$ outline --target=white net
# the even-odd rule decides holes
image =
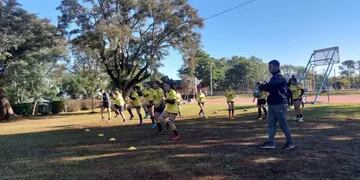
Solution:
[[[333,59],[334,64],[340,63],[339,47],[332,47],[332,48],[328,48],[316,50],[314,52],[313,60],[311,61],[313,65],[318,66],[328,65]]]

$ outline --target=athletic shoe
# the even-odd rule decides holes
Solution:
[[[295,148],[295,144],[294,146],[292,143],[288,143],[288,141],[283,147],[282,149],[289,150]]]
[[[157,128],[157,124],[153,124],[151,128],[153,129]]]
[[[135,117],[133,116],[132,116],[128,119],[131,120]]]
[[[204,116],[204,119],[208,119],[208,117],[206,116]]]
[[[266,142],[259,148],[264,149],[275,149],[275,147],[274,143],[268,142]]]
[[[170,139],[174,141],[181,139],[181,136],[179,135],[175,136],[174,136]]]
[[[263,118],[259,117],[258,120],[263,120]]]
[[[298,120],[299,122],[303,122],[304,121],[303,118],[299,118]]]
[[[234,117],[230,117],[231,120],[234,120],[236,118]]]

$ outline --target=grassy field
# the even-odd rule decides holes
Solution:
[[[100,114],[77,113],[66,114],[50,117],[38,117],[0,124],[0,179],[153,179],[304,179],[359,179],[360,173],[360,104],[346,105],[310,105],[306,107],[304,124],[289,120],[296,147],[293,151],[286,151],[279,148],[272,150],[262,150],[257,147],[266,139],[266,122],[257,120],[254,105],[248,105],[237,107],[237,120],[227,120],[225,105],[213,104],[207,106],[208,120],[204,120],[197,117],[198,106],[192,104],[183,106],[184,117],[177,122],[178,128],[182,135],[182,140],[174,142],[168,140],[168,136],[156,136],[154,131],[149,124],[140,127],[136,126],[137,120],[133,120],[130,124],[123,126],[118,119],[114,119],[109,123],[105,124],[99,121]],[[277,138],[280,147],[284,141],[282,133],[278,133]],[[137,147],[137,151],[128,151],[129,146]],[[118,140],[113,142],[108,141],[112,136]],[[105,137],[97,137],[100,132]],[[293,112],[288,115],[293,118]],[[87,127],[91,132],[86,132]]]

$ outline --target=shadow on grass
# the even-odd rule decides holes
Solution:
[[[167,136],[156,136],[155,131],[148,124],[140,127],[136,126],[123,126],[104,128],[92,128],[88,133],[81,129],[67,129],[56,131],[0,136],[1,149],[0,166],[0,177],[7,179],[52,179],[56,178],[87,179],[182,179],[200,178],[261,179],[291,179],[295,177],[301,179],[316,178],[331,178],[358,177],[360,166],[359,160],[360,144],[359,121],[346,123],[324,118],[333,111],[325,106],[314,109],[308,106],[307,111],[311,115],[318,115],[318,119],[312,119],[302,124],[290,121],[289,124],[293,134],[297,148],[292,151],[284,151],[279,149],[268,151],[259,149],[257,145],[266,140],[266,121],[253,120],[256,114],[252,113],[241,114],[237,120],[230,120],[220,117],[212,117],[208,120],[186,120],[177,122],[178,128],[182,135],[182,140],[175,142],[170,141]],[[284,142],[282,135],[278,133],[279,144]],[[128,151],[129,146],[137,147],[137,151]],[[108,142],[111,137],[117,138],[116,142]],[[99,137],[100,132],[105,137]],[[329,164],[336,164],[336,166],[329,166]],[[352,110],[345,111],[351,114]]]

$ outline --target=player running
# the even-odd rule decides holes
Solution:
[[[160,88],[160,84],[161,85],[159,81],[155,81],[153,82],[154,96],[154,121],[157,123],[153,125],[153,128],[159,127],[158,128],[159,131],[158,134],[163,134],[161,127],[161,123],[158,118],[164,110],[165,108],[165,95],[163,89]]]
[[[145,84],[145,88],[143,92],[144,101],[143,106],[144,109],[147,114],[146,113],[145,120],[149,115],[153,126],[156,125],[154,115],[154,104],[155,90],[152,88],[151,88],[149,84]]]
[[[140,123],[139,121],[139,125],[142,125],[143,121],[143,118],[141,112],[141,108],[142,104],[141,99],[142,93],[139,86],[134,86],[131,93],[129,97],[131,100],[131,102],[133,106],[136,110],[139,117]]]
[[[169,128],[173,134],[171,139],[175,141],[175,140],[179,140],[181,137],[179,134],[175,125],[175,121],[179,111],[177,103],[177,94],[175,89],[172,83],[166,82],[168,83],[164,83],[164,90],[167,92],[166,97],[166,101],[165,99],[166,105],[165,110],[162,112],[159,118],[159,121],[163,123],[161,124],[166,124],[170,127]],[[158,134],[162,134],[163,130],[161,125],[159,122],[158,126],[160,133]]]
[[[123,98],[122,94],[119,89],[115,89],[114,93],[113,91],[114,103],[115,111],[116,115],[115,118],[119,115],[121,116],[123,120],[123,124],[127,124],[125,116],[123,112],[125,109],[125,102]]]
[[[233,88],[230,88],[225,91],[225,96],[227,101],[228,109],[229,119],[235,119],[234,114],[234,102],[236,95],[235,91],[233,90],[231,89]]]
[[[205,119],[209,118],[205,115],[205,100],[206,96],[205,95],[200,88],[198,95],[197,93],[197,101],[200,108],[199,115],[199,116],[205,118]]]
[[[101,89],[100,91],[102,96],[101,113],[102,120],[106,119],[104,117],[104,111],[106,108],[108,116],[108,121],[112,120],[111,119],[111,102],[109,93],[105,90]]]

